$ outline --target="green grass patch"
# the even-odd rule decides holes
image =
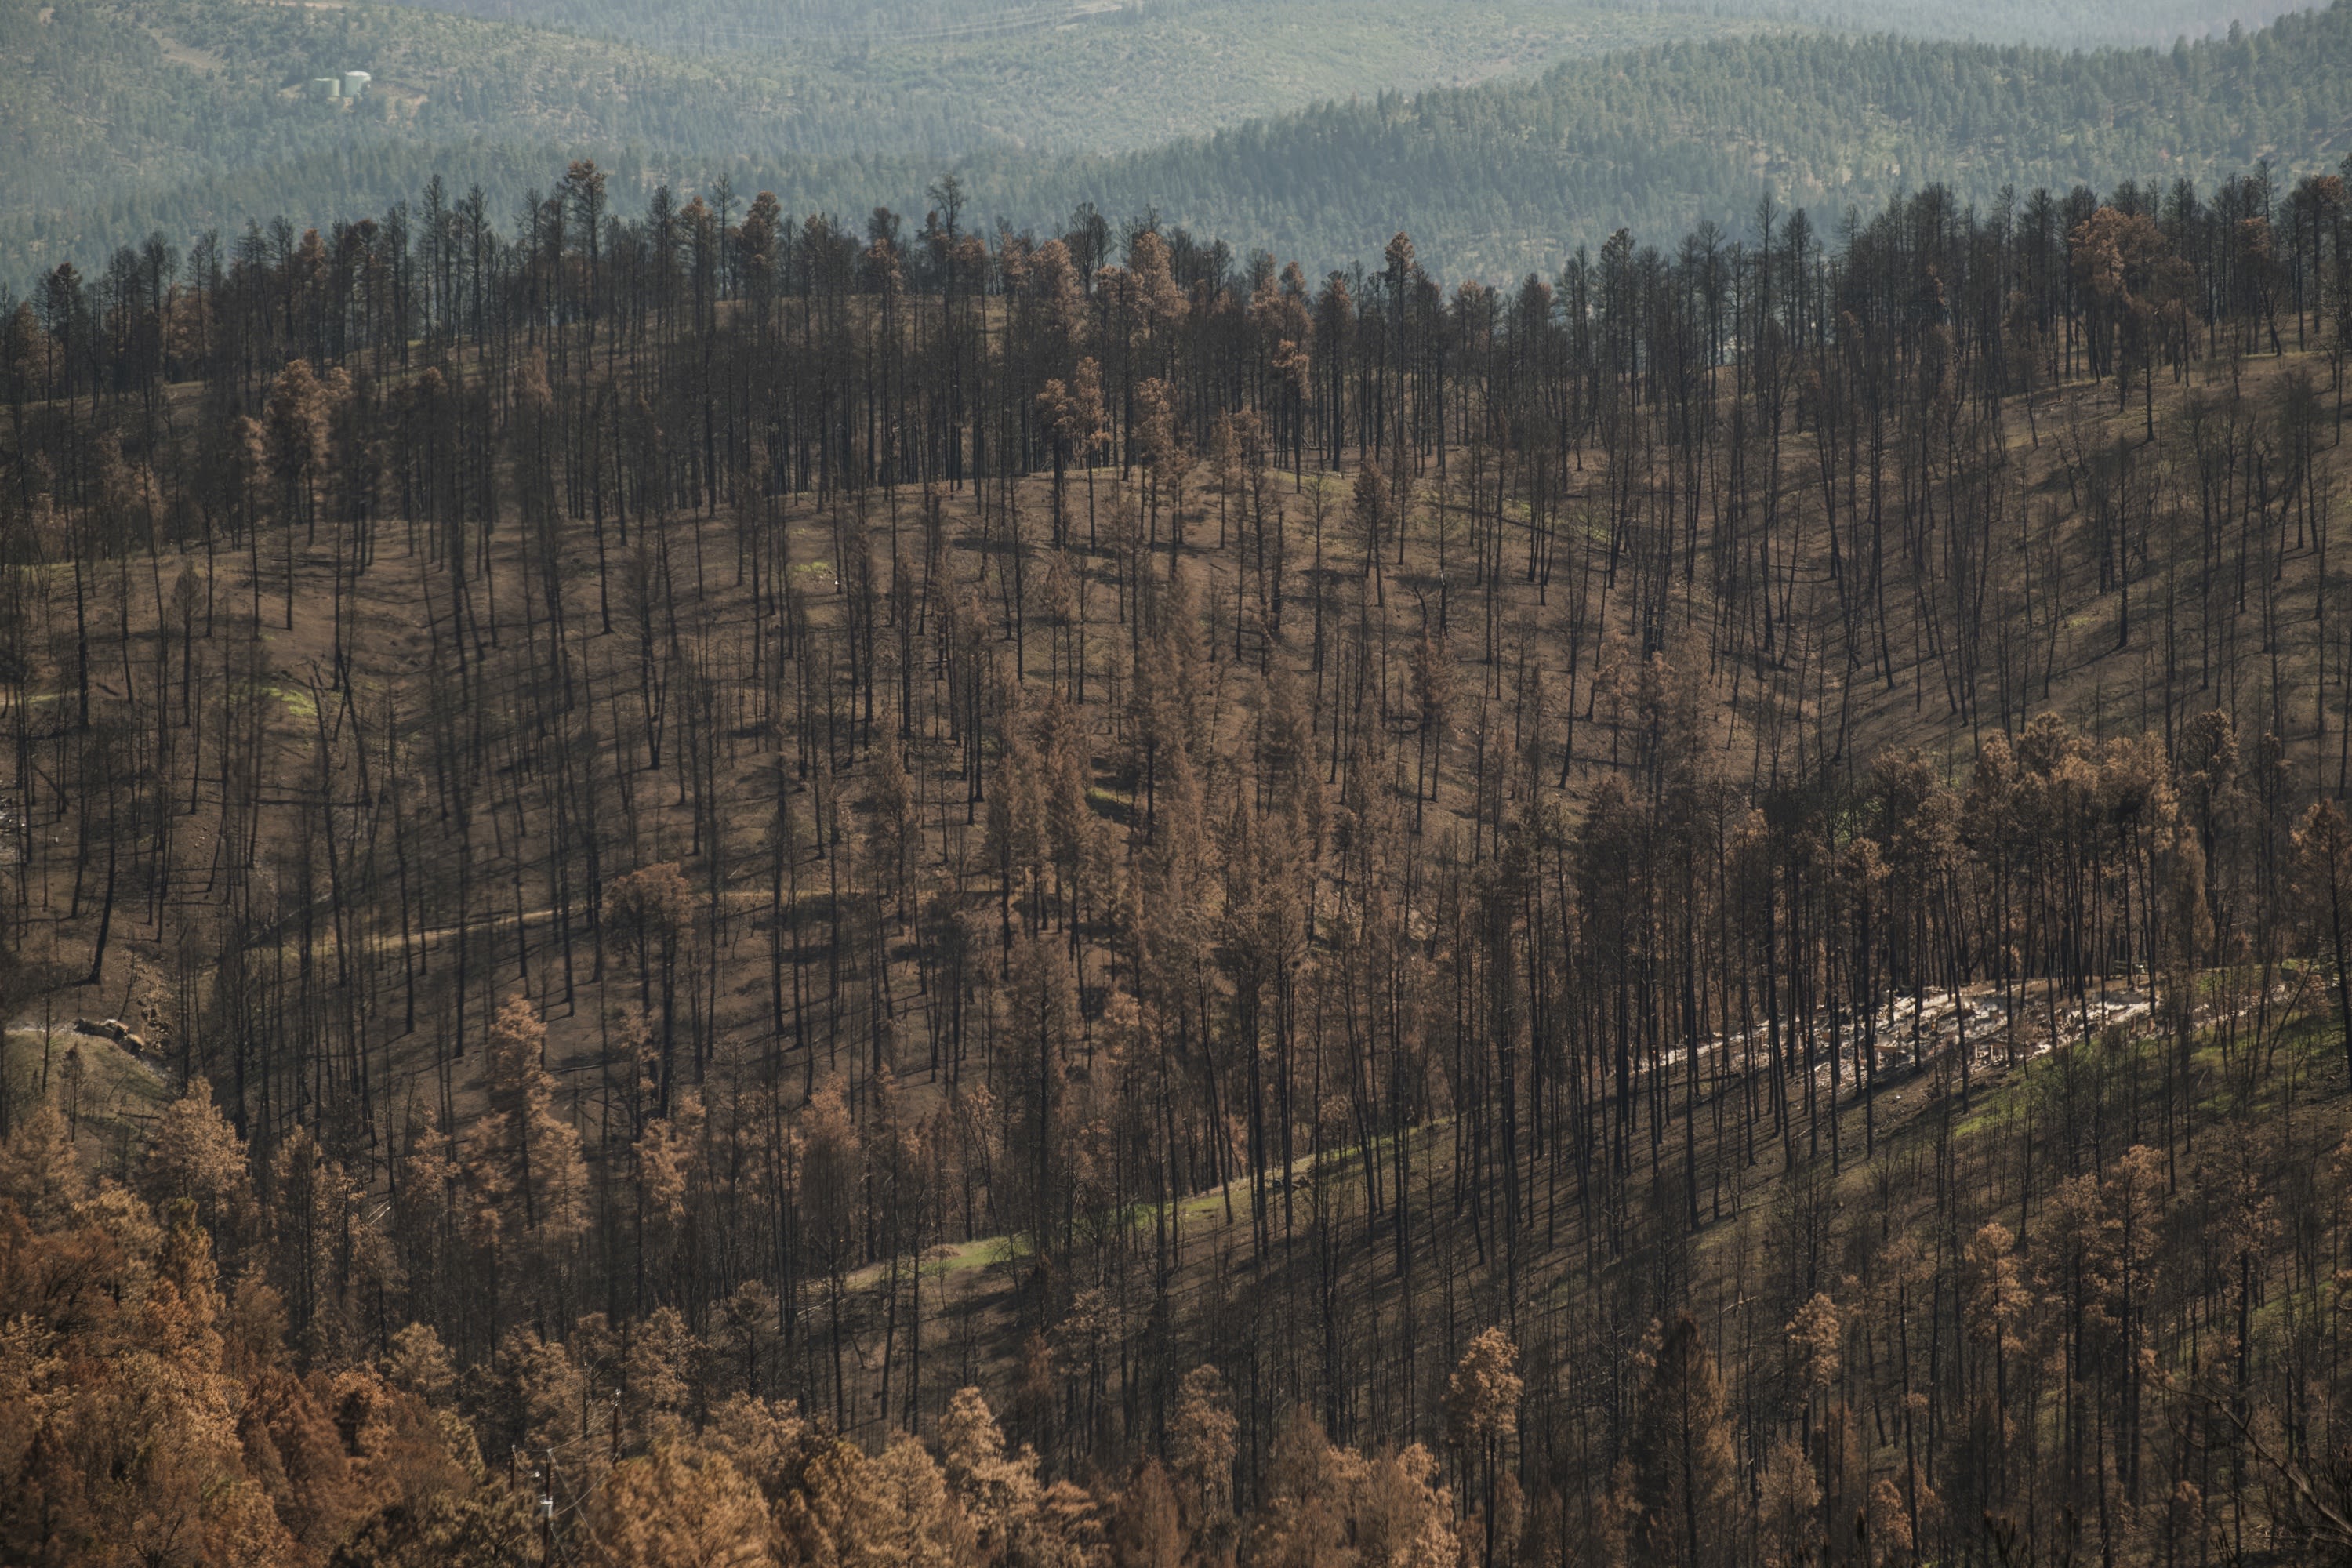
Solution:
[[[309,690],[291,687],[272,685],[260,688],[260,694],[280,703],[292,717],[308,721],[315,721],[319,710],[314,695]]]

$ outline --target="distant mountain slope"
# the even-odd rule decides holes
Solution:
[[[1795,35],[1676,46],[1559,66],[1540,79],[1323,107],[1147,153],[1039,176],[1021,170],[971,179],[980,201],[1025,217],[1084,193],[1109,210],[1157,209],[1209,234],[1319,262],[1375,256],[1402,213],[1423,253],[1449,273],[1555,267],[1567,249],[1624,226],[1661,240],[1708,217],[1739,227],[1766,191],[1832,225],[1850,203],[1868,211],[1897,191],[1940,180],[1980,202],[2009,187],[2212,177],[2269,157],[2289,172],[2332,164],[2352,149],[2352,0],[2320,14],[2286,16],[2264,31],[2171,49],[2082,52]]]
[[[287,5],[236,0],[0,0],[0,217],[11,261],[89,255],[156,225],[171,232],[241,219],[253,201],[320,219],[387,199],[428,166],[491,180],[503,198],[521,194],[501,177],[521,159],[542,165],[572,149],[663,163],[699,179],[722,157],[782,166],[810,158],[903,158],[926,169],[982,153],[1117,153],[1379,88],[1421,89],[1533,71],[1567,56],[1755,28],[1753,22],[1509,0],[1364,10],[1343,0],[1205,0],[1073,27],[944,37],[917,26],[909,37],[679,55],[634,41],[386,4]],[[355,108],[305,98],[307,79],[355,68],[373,73],[372,90]],[[877,14],[924,22],[923,0],[896,0]],[[636,13],[698,15],[692,1]]]
[[[86,1],[37,23],[18,0],[0,1],[0,265],[9,276],[163,231],[172,239],[282,212],[302,225],[383,210],[438,173],[457,190],[478,180],[499,210],[583,154],[610,163],[624,206],[661,181],[695,188],[726,174],[740,193],[773,189],[789,210],[859,213],[878,203],[920,213],[926,185],[948,166],[961,171],[977,217],[1024,226],[1058,223],[1080,199],[1118,216],[1155,207],[1168,221],[1320,267],[1373,256],[1402,220],[1433,267],[1496,275],[1548,268],[1621,225],[1657,237],[1709,218],[1740,228],[1765,191],[1832,226],[1843,210],[1937,179],[1981,202],[2010,187],[2205,177],[2270,156],[2290,173],[2335,163],[2352,148],[2352,0],[2238,37],[2158,49],[2085,52],[1782,33],[1667,45],[1565,62],[1538,78],[1328,103],[1114,157],[1047,157],[972,132],[961,110],[907,92],[862,94],[847,72],[800,74],[739,57],[688,60],[627,45],[390,7],[263,7],[240,0]],[[376,72],[379,89],[353,110],[298,100],[293,83],[353,64]]]
[[[2284,15],[2312,8],[2310,0],[1655,0],[1662,8],[1849,29],[1995,43],[2024,43],[2064,47],[2118,45],[2168,47],[2175,39],[2225,36],[2232,23],[2250,29],[2266,25]],[[593,4],[596,0],[536,0],[544,4]]]
[[[529,22],[674,47],[723,50],[755,47],[782,50],[857,39],[923,45],[1001,33],[1041,30],[1083,19],[1089,27],[1148,30],[1215,10],[1222,26],[1315,22],[1319,0],[1251,0],[1243,7],[1220,0],[671,0],[656,6],[638,0],[398,0],[406,4],[491,19]],[[1635,10],[1663,18],[1712,16],[2000,43],[2168,46],[2176,37],[2224,34],[2233,22],[2252,28],[2309,5],[2309,0],[1523,0],[1517,9],[1536,14],[1547,26],[1573,29]],[[1403,25],[1477,28],[1484,6],[1470,0],[1358,0],[1347,7],[1347,29],[1386,30]]]

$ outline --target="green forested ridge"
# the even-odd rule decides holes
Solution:
[[[1316,7],[1297,0],[1253,0],[1244,7],[1207,0],[978,0],[969,5],[933,0],[691,0],[653,7],[627,0],[401,0],[470,16],[556,26],[584,33],[701,48],[778,48],[895,38],[924,41],[1086,22],[1092,25],[1148,29],[1171,19],[1215,13],[1221,26],[1313,19]],[[2175,37],[2225,34],[2232,24],[2255,26],[2307,5],[2296,0],[1528,0],[1524,11],[1566,26],[1641,13],[1663,16],[1717,16],[1931,36],[2063,45],[2170,43]],[[1415,6],[1375,0],[1347,8],[1352,26],[1376,28],[1403,19],[1471,26],[1496,7],[1461,0]]]
[[[2224,0],[1653,0],[1661,8],[1872,31],[1888,30],[1922,36],[2080,47],[2100,44],[2168,45],[2177,38],[2225,35],[2233,24],[2250,28],[2309,6],[2295,0],[2262,0],[2234,5]]]
[[[0,250],[18,272],[163,231],[172,240],[273,211],[319,226],[415,195],[429,169],[461,189],[477,180],[500,212],[581,153],[599,155],[621,191],[708,188],[723,174],[740,194],[772,189],[791,212],[914,208],[942,167],[959,169],[977,215],[1026,227],[1057,222],[1082,199],[1122,216],[1155,208],[1166,219],[1322,268],[1373,256],[1406,213],[1424,253],[1446,267],[1494,275],[1545,268],[1621,226],[1658,235],[1703,220],[1742,221],[1762,194],[1835,216],[1934,180],[1982,202],[2004,188],[2196,176],[2274,156],[2289,173],[2340,157],[2352,111],[2352,7],[2290,16],[2246,36],[2157,49],[2086,52],[1771,31],[1565,61],[1539,78],[1329,103],[1118,156],[1040,157],[986,118],[1013,101],[1031,104],[1024,134],[1076,138],[1093,120],[1008,66],[996,100],[861,86],[855,72],[803,72],[774,58],[687,58],[569,34],[385,7],[262,7],[234,0],[162,0],[130,12],[100,0],[39,12],[10,0],[0,84],[11,103],[0,183]],[[286,83],[364,61],[380,89],[353,110],[301,100]],[[1177,91],[1120,111],[1150,117]]]
[[[1946,182],[1965,198],[1990,202],[2002,188],[2210,177],[2220,169],[2270,156],[2298,171],[2339,158],[2352,121],[2352,5],[2242,37],[2158,51],[2073,52],[1793,35],[1678,45],[1558,67],[1538,80],[1329,106],[1058,176],[1110,208],[1150,205],[1217,234],[1318,261],[1373,256],[1408,209],[1417,244],[1449,267],[1495,275],[1553,267],[1566,251],[1624,226],[1645,237],[1745,217],[1765,193],[1835,220],[1849,204],[1869,209],[1903,189]],[[1017,206],[1035,176],[1016,184],[973,181],[978,200]]]
[[[671,159],[676,182],[707,182],[724,161],[759,169],[759,178],[856,208],[914,194],[944,163],[977,157],[1129,151],[1372,86],[1423,87],[1537,69],[1564,55],[1754,25],[1612,9],[1569,13],[1521,0],[1429,12],[1360,12],[1337,0],[1299,0],[1276,7],[1224,0],[1133,24],[945,39],[919,37],[839,47],[674,55],[644,44],[383,5],[276,5],[245,0],[0,0],[0,208],[13,257],[88,256],[155,225],[174,235],[277,209],[321,225],[413,189],[427,165],[455,180],[481,175],[503,208],[547,168],[569,152],[593,151],[610,165]],[[304,99],[299,83],[350,68],[374,74],[370,95],[353,108]],[[793,160],[825,157],[823,170],[794,172]],[[858,159],[900,159],[879,174]]]

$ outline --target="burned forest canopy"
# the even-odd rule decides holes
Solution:
[[[0,1557],[53,1563],[1779,1563],[2323,1561],[2352,1545],[2352,1380],[2343,1352],[2352,1119],[2352,583],[2336,533],[2352,325],[2352,214],[2341,173],[2040,191],[1982,206],[1932,186],[1829,233],[1769,202],[1739,231],[1614,238],[1507,289],[1431,276],[1399,233],[1376,266],[1324,275],[1085,208],[1048,238],[979,230],[952,178],[920,219],[792,216],[770,195],[621,204],[584,160],[508,226],[437,185],[379,219],[54,273],[0,324]]]

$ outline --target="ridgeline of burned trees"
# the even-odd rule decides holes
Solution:
[[[2070,193],[1965,212],[1934,188],[1826,238],[1798,211],[1654,250],[1621,236],[1547,281],[1441,289],[1400,235],[1378,268],[1322,279],[1082,208],[1062,237],[973,233],[951,181],[919,229],[878,210],[858,229],[719,193],[625,217],[582,163],[509,228],[445,194],[325,236],[261,229],[180,258],[159,242],[0,314],[0,658],[8,1043],[0,1115],[0,1541],[30,1562],[1293,1563],[2300,1562],[2352,1546],[2345,1300],[2352,1025],[2352,602],[2331,546],[2352,327],[2352,216],[2340,178]],[[74,1015],[126,1019],[138,1050],[66,1026]]]

